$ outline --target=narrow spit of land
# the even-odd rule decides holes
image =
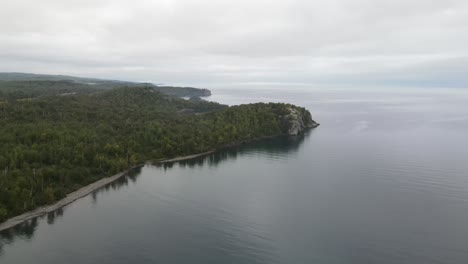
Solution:
[[[43,215],[61,208],[72,203],[77,200],[88,195],[89,194],[100,189],[109,184],[126,175],[130,171],[128,170],[109,177],[104,178],[93,183],[83,187],[67,195],[66,197],[51,205],[40,207],[32,211],[11,218],[4,222],[0,224],[0,231],[11,228],[17,225],[36,217]],[[215,150],[206,152],[163,160],[156,162],[157,163],[165,163],[182,161],[192,159],[210,154]]]

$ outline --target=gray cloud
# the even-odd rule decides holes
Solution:
[[[463,0],[335,0],[324,1],[306,0],[238,0],[234,1],[210,0],[136,0],[132,1],[118,0],[16,0],[3,3],[0,12],[0,71],[13,71],[53,73],[134,80],[147,80],[175,84],[193,84],[259,82],[352,84],[464,86],[468,80],[464,73],[468,71],[468,2]]]

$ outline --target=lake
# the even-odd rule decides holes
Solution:
[[[392,263],[436,263],[455,264],[468,262],[468,91],[453,89],[318,89],[307,87],[294,88],[256,86],[214,89],[211,100],[231,105],[258,101],[288,102],[307,107],[321,126],[300,137],[279,137],[224,150],[201,158],[172,164],[143,166],[128,176],[62,209],[0,233],[0,264],[41,263],[217,263],[331,263],[335,264]]]

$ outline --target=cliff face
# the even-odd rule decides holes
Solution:
[[[291,105],[288,109],[289,113],[287,115],[283,116],[283,120],[287,123],[287,135],[299,135],[304,133],[308,129],[318,127],[320,124],[314,121],[309,111],[303,108],[296,107]]]

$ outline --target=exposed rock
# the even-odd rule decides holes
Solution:
[[[314,128],[318,127],[320,124],[314,121],[309,111],[303,108],[300,108],[292,106],[288,108],[289,114],[282,117],[287,123],[287,135],[299,135],[304,133],[307,129]]]

